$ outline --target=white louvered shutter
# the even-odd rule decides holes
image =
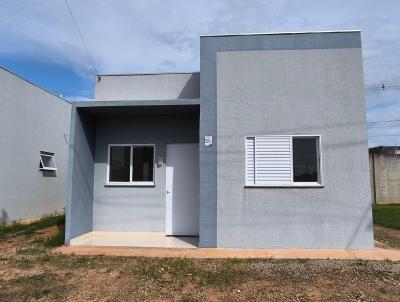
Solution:
[[[255,185],[264,185],[269,186],[278,185],[287,185],[292,183],[292,140],[290,136],[255,136],[255,143]]]
[[[255,138],[253,137],[246,137],[245,148],[246,155],[245,172],[245,177],[246,185],[255,185]]]

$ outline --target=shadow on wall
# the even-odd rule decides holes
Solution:
[[[353,232],[350,236],[349,240],[346,246],[346,249],[351,249],[353,248],[353,244],[355,240],[359,235],[360,232],[365,232],[365,230],[362,230],[362,227],[367,228],[370,233],[373,234],[373,223],[372,219],[366,219],[369,218],[368,216],[372,217],[372,205],[368,204],[363,213]],[[367,221],[367,225],[363,225],[365,221]]]
[[[0,221],[0,225],[3,225],[7,223],[8,221],[8,216],[7,212],[3,209],[1,210]]]
[[[57,175],[56,171],[47,171],[46,170],[42,171],[43,173],[43,177],[56,177]]]
[[[199,98],[200,96],[200,73],[193,73],[188,80],[182,90],[179,94],[177,99],[188,99]]]

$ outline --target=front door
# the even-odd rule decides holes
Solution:
[[[198,236],[199,212],[199,159],[198,154],[199,144],[168,144],[166,151],[166,235]]]

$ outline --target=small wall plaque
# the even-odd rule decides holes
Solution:
[[[207,147],[212,145],[213,141],[213,137],[211,136],[205,136],[204,139],[204,145]]]

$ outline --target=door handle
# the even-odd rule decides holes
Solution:
[[[166,192],[167,194],[171,193],[171,192],[167,190]]]

